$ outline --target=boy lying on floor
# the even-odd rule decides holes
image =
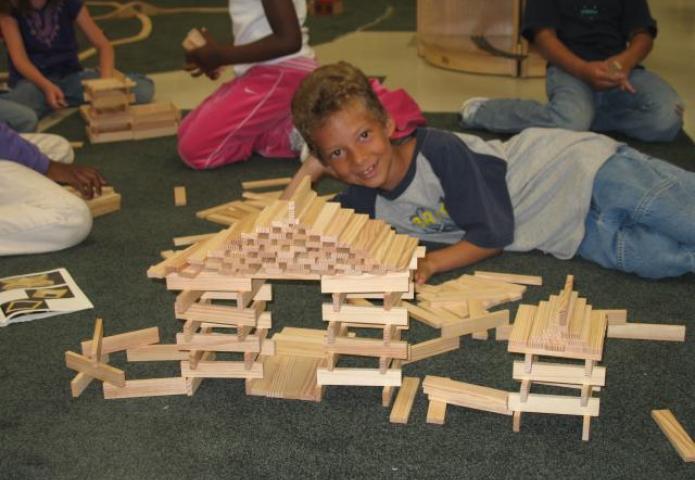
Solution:
[[[319,67],[303,81],[292,102],[293,120],[313,154],[297,172],[295,179],[308,175],[315,181],[326,173],[351,185],[335,199],[344,206],[390,223],[399,233],[406,233],[427,241],[450,244],[444,248],[429,252],[420,262],[415,279],[422,284],[433,274],[469,265],[502,252],[540,250],[565,260],[577,255],[606,267],[650,278],[674,277],[695,270],[695,174],[648,156],[601,134],[553,129],[528,129],[505,142],[495,140],[487,142],[475,136],[419,127],[410,139],[395,145],[388,140],[394,126],[361,71],[346,62]]]

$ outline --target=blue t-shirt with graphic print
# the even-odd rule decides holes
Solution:
[[[22,14],[16,8],[12,8],[11,15],[17,21],[27,55],[34,66],[47,78],[60,77],[82,70],[78,57],[78,46],[74,28],[75,21],[83,5],[82,0],[59,0],[54,2],[48,2],[41,10],[35,10]],[[23,78],[9,58],[9,85],[13,87]]]
[[[424,241],[449,244],[464,240],[484,248],[503,248],[514,240],[514,215],[506,181],[507,165],[504,160],[495,156],[475,152],[457,137],[449,132],[428,128],[418,128],[416,132],[416,145],[413,158],[405,177],[394,190],[386,191],[351,185],[336,198],[343,206],[385,221],[394,227],[398,232],[415,236]]]

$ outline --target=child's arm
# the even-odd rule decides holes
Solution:
[[[70,185],[82,194],[83,198],[90,199],[96,195],[101,195],[102,186],[108,184],[97,169],[93,167],[70,164],[65,164],[53,161],[50,161],[45,176],[58,183]]]
[[[83,5],[75,21],[87,38],[89,42],[93,45],[98,52],[99,58],[99,64],[100,74],[102,78],[108,78],[113,76],[115,65],[115,57],[113,47],[108,40],[101,29],[97,26],[86,7]]]
[[[334,176],[331,169],[325,166],[314,156],[310,155],[302,164],[289,183],[283,192],[280,198],[284,200],[289,199],[304,178],[308,176],[312,184],[316,182],[325,175]]]
[[[501,253],[503,249],[497,248],[489,248],[479,247],[468,241],[463,240],[455,244],[436,250],[427,253],[425,257],[419,260],[417,270],[415,275],[415,279],[418,284],[423,284],[433,275],[472,264]]]
[[[18,25],[16,20],[9,15],[4,14],[0,14],[0,29],[5,40],[10,57],[16,69],[23,77],[31,82],[43,91],[46,101],[51,108],[56,109],[66,106],[64,94],[60,88],[48,79],[36,68],[27,55]]]
[[[533,43],[543,57],[551,63],[560,67],[567,72],[591,85],[596,90],[604,90],[620,86],[622,81],[626,78],[626,74],[613,70],[608,61],[585,61],[573,53],[557,36],[554,28],[542,28],[535,31]]]
[[[207,42],[204,46],[187,53],[186,58],[187,64],[193,64],[205,72],[210,72],[223,65],[257,62],[276,58],[296,52],[302,47],[302,36],[296,12],[292,0],[262,0],[263,7],[269,24],[272,30],[272,34],[248,44],[236,46],[229,44],[221,44],[215,41],[208,32],[202,32]]]
[[[636,91],[627,78],[631,71],[648,56],[653,46],[653,38],[651,34],[646,31],[639,30],[632,35],[628,46],[624,51],[617,55],[606,60],[610,64],[621,70],[627,76],[621,84],[622,89],[631,93],[636,93]]]

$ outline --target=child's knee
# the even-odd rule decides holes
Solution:
[[[89,234],[92,228],[93,218],[90,210],[86,203],[73,195],[75,201],[71,202],[66,209],[69,214],[65,215],[63,224],[56,230],[53,240],[55,243],[56,251],[74,246],[82,242]]]
[[[39,118],[36,112],[29,108],[22,108],[19,113],[5,120],[10,128],[20,133],[30,133],[36,131],[39,120]]]
[[[139,76],[132,78],[136,83],[136,85],[133,91],[135,98],[135,103],[139,104],[150,103],[154,97],[155,92],[155,88],[154,83],[149,77],[143,75],[139,75]]]

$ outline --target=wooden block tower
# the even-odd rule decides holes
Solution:
[[[604,341],[606,337],[607,321],[606,311],[595,310],[573,290],[573,276],[568,275],[564,289],[557,295],[551,296],[549,301],[540,302],[539,306],[520,305],[508,344],[508,352],[523,353],[526,360],[514,362],[513,378],[521,382],[520,393],[509,393],[508,408],[514,413],[513,430],[519,431],[522,412],[576,415],[583,417],[582,440],[589,441],[591,418],[599,415],[599,399],[592,394],[605,385],[606,368],[595,365],[602,359]],[[530,392],[533,383],[580,389],[580,396],[536,394]],[[583,360],[584,364],[571,364],[537,361],[542,356],[566,359]]]
[[[130,89],[135,86],[135,82],[119,73],[116,77],[111,78],[87,80],[83,81],[85,99],[89,103],[80,107],[80,112],[86,123],[86,133],[91,143],[101,143],[117,141],[143,139],[176,134],[180,117],[179,109],[170,103],[154,103],[142,105],[130,105],[136,100]]]
[[[188,359],[181,362],[181,375],[186,378],[245,378],[249,394],[320,400],[323,385],[399,386],[401,382],[400,362],[408,357],[408,344],[400,339],[400,331],[408,327],[408,311],[395,305],[403,295],[413,298],[412,278],[418,256],[425,253],[417,247],[417,239],[398,234],[382,222],[372,220],[317,196],[306,179],[289,200],[273,200],[262,210],[249,214],[229,227],[171,256],[148,270],[148,277],[166,279],[167,289],[180,291],[175,304],[176,317],[185,321],[183,331],[177,335],[175,350],[188,353]],[[270,285],[264,283],[271,279],[320,281],[322,292],[332,295],[332,302],[323,305],[323,318],[328,324],[327,332],[280,332],[286,355],[298,341],[312,352],[312,360],[272,359],[276,351],[275,339],[266,339],[272,316],[264,309],[271,298]],[[379,360],[378,368],[340,369],[335,366],[338,354],[373,357]],[[384,333],[380,339],[354,337],[348,328],[379,328]],[[206,352],[243,354],[243,359],[228,361],[202,359]],[[365,298],[380,298],[384,306],[365,304]],[[275,389],[276,383],[288,383],[291,394]],[[301,364],[309,370],[308,374],[287,371]],[[347,298],[363,299],[361,305],[346,305]],[[266,363],[278,381],[267,379]]]

